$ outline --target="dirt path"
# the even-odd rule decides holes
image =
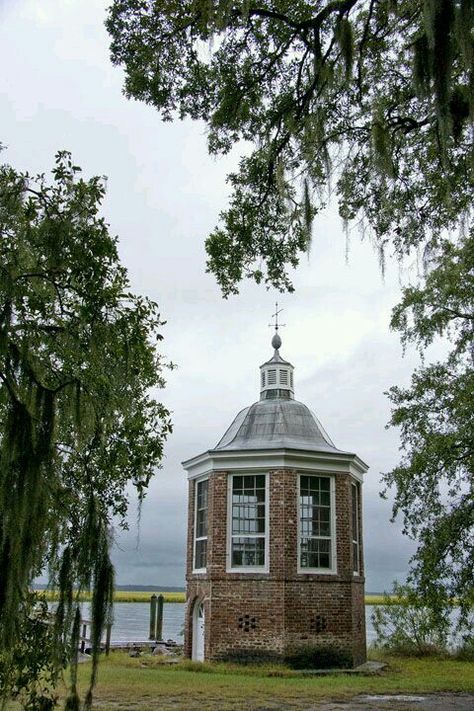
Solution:
[[[362,695],[343,702],[323,702],[307,709],[307,711],[342,711],[381,711],[385,710],[390,711],[474,711],[474,694],[436,693],[438,694],[394,695]]]
[[[142,699],[132,702],[118,702],[97,698],[93,708],[99,711],[385,711],[444,711],[474,711],[474,694],[438,693],[437,694],[397,695],[361,695],[348,700],[319,701],[309,705],[307,700],[297,700],[281,702],[277,698],[253,702],[250,698],[243,704],[236,699],[223,701],[219,699],[189,699],[166,697]]]

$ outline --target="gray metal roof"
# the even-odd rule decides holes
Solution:
[[[280,351],[276,349],[273,356],[267,361],[260,366],[260,368],[264,367],[264,366],[275,363],[287,365],[293,367],[291,363],[287,361],[282,358],[279,352]]]
[[[316,417],[307,406],[300,402],[290,399],[271,399],[259,401],[242,410],[236,417],[213,451],[234,450],[252,450],[285,448],[310,451],[333,452],[342,453],[335,446]]]

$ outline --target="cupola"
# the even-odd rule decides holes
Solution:
[[[282,358],[279,352],[282,342],[277,327],[271,342],[274,352],[272,358],[260,366],[260,385],[261,383],[260,396],[260,400],[273,399],[294,399],[294,368],[292,364]]]

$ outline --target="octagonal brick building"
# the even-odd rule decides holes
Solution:
[[[337,449],[314,414],[305,404],[294,399],[294,366],[280,356],[281,339],[277,331],[272,340],[274,355],[260,367],[260,400],[240,411],[215,447],[183,463],[189,478],[188,536],[187,547],[187,599],[185,625],[185,655],[196,660],[235,660],[278,659],[302,649],[337,650],[350,667],[366,662],[366,649],[361,501],[363,476],[368,467],[357,455]]]

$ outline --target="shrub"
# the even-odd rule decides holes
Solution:
[[[284,660],[292,669],[318,669],[341,668],[348,668],[352,667],[352,658],[348,651],[332,643],[320,643],[318,644],[310,644],[289,646],[286,650]]]
[[[384,593],[384,602],[375,608],[372,614],[372,622],[377,636],[374,646],[379,649],[383,649],[395,654],[411,656],[425,656],[429,654],[435,654],[446,653],[447,641],[450,625],[448,611],[434,608],[430,601],[423,597],[415,590],[407,585],[401,585],[394,581],[392,594]]]
[[[457,660],[464,661],[474,662],[474,636],[471,634],[463,637],[462,641],[457,645],[454,651],[453,655]]]
[[[39,593],[27,593],[23,599],[18,620],[18,632],[16,644],[6,653],[0,655],[0,699],[10,698],[17,701],[25,711],[51,711],[57,706],[58,698],[55,688],[61,676],[61,666],[66,665],[66,660],[62,655],[63,650],[52,625],[47,603]],[[58,664],[58,656],[63,662]],[[0,708],[4,708],[0,700]]]
[[[219,656],[216,661],[219,661],[233,664],[248,665],[254,665],[283,662],[282,657],[271,651],[255,649],[247,649],[243,648],[233,650]]]

